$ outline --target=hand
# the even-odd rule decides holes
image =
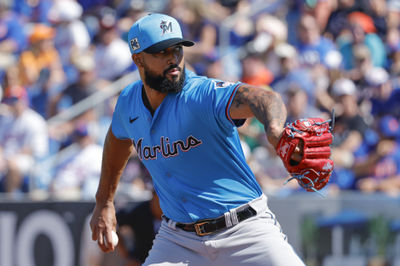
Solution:
[[[292,160],[298,163],[302,160],[303,156],[304,146],[304,141],[302,140],[300,140],[298,145],[296,147],[291,157],[291,161]]]
[[[112,238],[111,231],[116,231],[116,223],[115,208],[113,203],[108,202],[103,204],[96,203],[96,205],[91,218],[90,225],[92,232],[92,240],[97,241],[99,246],[103,252],[109,252],[114,251],[114,247],[112,244]],[[105,240],[107,243],[104,242],[104,236]]]

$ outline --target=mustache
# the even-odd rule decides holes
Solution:
[[[181,69],[178,65],[174,64],[172,65],[170,65],[165,71],[164,69],[163,75],[165,76],[169,70],[173,69],[174,68],[179,69],[177,70],[181,71]]]

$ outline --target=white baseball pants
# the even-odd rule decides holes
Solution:
[[[267,206],[267,200],[265,195],[262,196],[248,204],[257,211],[257,215],[241,222],[229,228],[207,236],[198,236],[193,232],[188,232],[175,227],[172,223],[168,223],[164,220],[156,237],[148,257],[143,265],[158,265],[162,266],[173,265],[203,266],[207,265],[224,266],[246,265],[259,266],[305,266],[286,239],[286,236],[282,233],[281,228],[274,215]]]

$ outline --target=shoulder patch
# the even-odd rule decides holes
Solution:
[[[235,84],[231,82],[227,82],[219,80],[213,80],[213,82],[215,85],[215,89],[228,87],[229,86]]]

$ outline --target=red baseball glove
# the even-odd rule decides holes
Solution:
[[[331,151],[330,145],[333,139],[332,133],[333,123],[334,119],[326,121],[320,118],[310,118],[308,119],[300,119],[286,126],[276,148],[277,154],[282,160],[287,170],[292,177],[285,182],[295,179],[298,181],[299,185],[308,191],[317,191],[324,187],[328,182],[334,166],[334,162],[330,159]],[[302,159],[299,161],[294,161],[291,157],[298,145],[302,152]]]

